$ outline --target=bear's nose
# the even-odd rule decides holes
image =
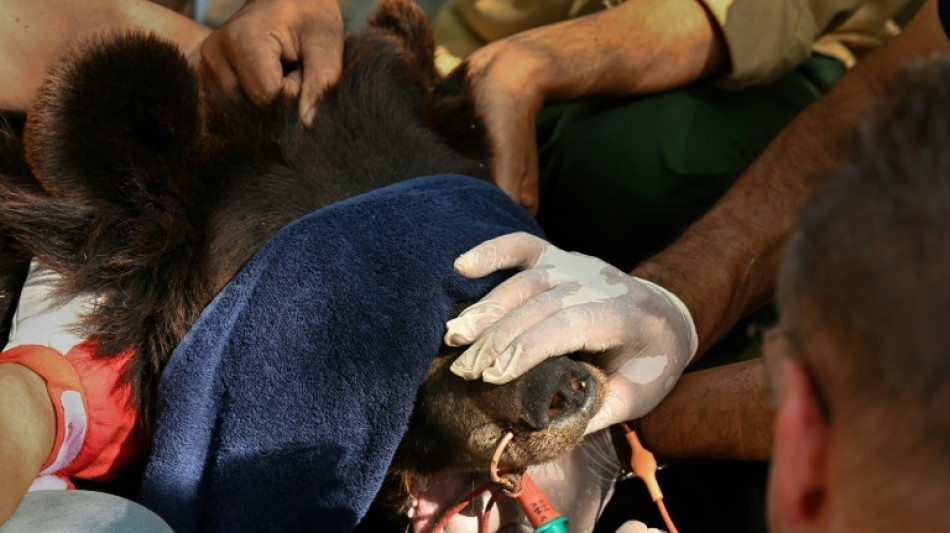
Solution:
[[[522,420],[534,430],[544,429],[558,421],[572,417],[588,409],[595,392],[596,383],[588,370],[582,365],[566,357],[556,357],[545,360],[523,376],[519,391],[522,408]]]

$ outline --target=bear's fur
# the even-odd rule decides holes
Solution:
[[[408,1],[386,0],[365,29],[346,38],[343,77],[321,97],[312,132],[300,125],[296,102],[283,96],[261,109],[244,99],[208,91],[177,49],[150,34],[130,33],[100,37],[62,62],[44,86],[26,120],[24,145],[7,129],[1,139],[6,161],[0,171],[0,251],[4,257],[0,303],[5,325],[31,255],[63,275],[60,298],[96,290],[106,297],[87,321],[103,357],[110,357],[132,346],[137,351],[123,377],[132,385],[134,403],[146,421],[152,418],[158,379],[176,346],[205,307],[257,249],[283,226],[320,207],[413,177],[453,172],[489,180],[489,155],[484,127],[475,112],[463,69],[444,79],[434,70],[434,39],[424,14]],[[603,376],[592,367],[567,360],[538,367],[537,373],[570,373],[572,381],[590,381],[591,399],[572,423],[558,428],[530,427],[518,398],[519,380],[502,387],[457,379],[446,370],[457,351],[445,350],[437,356],[419,396],[415,417],[392,466],[401,479],[448,469],[472,470],[485,469],[494,443],[509,428],[520,434],[509,451],[509,466],[520,467],[557,457],[579,442],[590,416],[603,399]],[[460,421],[494,424],[493,433],[474,446]],[[29,167],[13,156],[25,152]],[[538,399],[546,410],[550,397]],[[460,409],[468,409],[472,416],[459,416]]]

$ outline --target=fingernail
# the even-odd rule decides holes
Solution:
[[[457,347],[466,345],[471,343],[471,339],[463,335],[456,333],[445,336],[445,345],[452,347]]]
[[[454,270],[459,273],[463,273],[469,266],[470,261],[469,254],[463,254],[456,259],[453,264]]]
[[[472,331],[470,326],[467,321],[463,322],[458,318],[447,321],[446,328],[446,333],[444,339],[445,343],[449,346],[454,347],[471,344],[472,340]]]
[[[303,121],[304,125],[308,128],[312,128],[316,115],[316,106],[310,108],[304,113],[304,117]]]
[[[474,380],[479,378],[478,374],[474,372],[464,364],[462,356],[450,365],[450,371],[454,374],[467,380]]]

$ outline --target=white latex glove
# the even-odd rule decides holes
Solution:
[[[615,533],[667,533],[663,530],[653,528],[649,528],[644,524],[638,521],[626,521]]]
[[[568,454],[554,462],[528,468],[533,480],[545,494],[559,514],[569,519],[568,528],[572,533],[590,532],[613,493],[615,481],[620,471],[620,464],[608,430],[590,434]],[[415,532],[427,531],[441,515],[442,510],[449,508],[485,479],[472,480],[469,476],[462,475],[436,479],[419,498],[424,501],[418,502],[414,512],[426,515],[427,520],[413,520]],[[514,499],[501,496],[492,512],[489,531],[497,531],[530,533],[534,531]],[[483,493],[470,505],[450,520],[443,531],[447,533],[476,533],[488,499],[488,493]]]
[[[697,334],[691,316],[683,303],[672,293],[648,281],[632,277],[597,258],[565,251],[527,233],[514,233],[484,242],[461,256],[455,261],[455,269],[466,278],[479,278],[496,271],[518,267],[524,269],[498,286],[447,324],[445,342],[452,347],[473,343],[451,366],[452,372],[468,380],[481,379],[493,383],[505,383],[518,377],[546,358],[580,351],[596,353],[594,362],[608,373],[609,392],[604,405],[591,421],[587,431],[593,431],[646,414],[669,392],[697,350]]]

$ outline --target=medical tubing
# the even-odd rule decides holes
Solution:
[[[622,423],[626,438],[632,450],[630,461],[630,465],[633,471],[645,484],[652,499],[656,504],[665,523],[669,533],[679,533],[667,511],[659,485],[656,477],[657,463],[652,452],[643,447],[635,431],[626,423]]]
[[[516,499],[535,531],[558,531],[558,529],[543,529],[543,526],[562,518],[545,495],[535,483],[529,474],[525,472],[522,477],[521,485],[521,493]],[[556,526],[547,526],[549,528]]]
[[[664,503],[662,498],[655,501],[668,530],[668,533],[678,533],[677,529],[673,523]]]
[[[443,530],[450,520],[454,516],[467,506],[471,504],[475,497],[487,490],[494,490],[495,484],[489,481],[479,486],[463,498],[451,508],[444,512],[437,522],[429,529],[429,533],[439,533]]]

